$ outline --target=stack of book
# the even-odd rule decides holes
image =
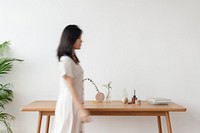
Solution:
[[[156,97],[154,98],[148,98],[147,100],[149,104],[167,104],[172,101],[170,100],[172,99],[162,98]]]

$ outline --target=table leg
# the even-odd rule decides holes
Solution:
[[[46,126],[45,133],[48,133],[49,129],[50,117],[50,115],[47,115],[46,124]]]
[[[169,112],[165,112],[166,121],[168,132],[168,133],[172,133],[172,131],[170,119]]]
[[[160,116],[157,116],[158,129],[159,133],[163,133],[162,132],[161,120]]]
[[[40,133],[41,126],[42,118],[42,112],[39,112],[38,119],[37,132],[38,133]]]

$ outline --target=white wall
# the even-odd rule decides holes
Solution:
[[[64,27],[69,24],[77,24],[84,30],[82,50],[77,53],[80,59],[85,73],[85,77],[91,77],[97,84],[102,92],[106,92],[105,88],[101,87],[102,84],[111,81],[113,86],[112,99],[120,100],[122,89],[126,88],[129,93],[129,99],[133,94],[133,89],[136,89],[138,98],[143,99],[154,96],[160,96],[170,98],[177,103],[187,107],[187,113],[171,113],[172,128],[175,133],[199,133],[200,115],[199,97],[200,79],[200,19],[200,1],[196,0],[111,0],[108,1],[104,0],[99,1],[91,0],[41,0],[28,1],[26,0],[15,1],[7,0],[0,0],[0,42],[7,40],[12,41],[11,50],[12,55],[19,58],[24,59],[24,62],[15,64],[13,71],[8,75],[4,77],[4,81],[13,83],[14,87],[13,89],[15,97],[13,102],[7,106],[7,111],[14,115],[17,119],[11,124],[15,133],[34,133],[36,128],[37,114],[33,113],[20,112],[20,108],[24,105],[39,99],[56,99],[59,91],[57,61],[55,56],[61,33]],[[85,133],[109,133],[113,132],[118,133],[139,133],[153,133],[157,132],[156,118],[152,117],[92,117],[93,121],[85,126]],[[85,99],[93,100],[96,92],[92,85],[85,82]],[[166,129],[163,127],[165,133]]]

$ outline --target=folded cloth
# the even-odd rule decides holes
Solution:
[[[147,100],[149,104],[167,104],[172,101],[171,100],[171,99],[164,98],[156,97],[154,98],[148,98]]]

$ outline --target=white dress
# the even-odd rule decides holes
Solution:
[[[67,87],[63,77],[65,75],[69,76],[73,78],[74,85],[79,97],[83,102],[83,71],[80,65],[75,63],[70,57],[66,56],[63,56],[60,58],[59,67],[61,73],[60,74],[60,93],[58,98],[57,101],[55,113],[55,117],[54,121],[53,132],[51,133],[81,133],[82,131],[82,124],[79,118],[77,109],[76,108],[73,103],[72,97]]]

